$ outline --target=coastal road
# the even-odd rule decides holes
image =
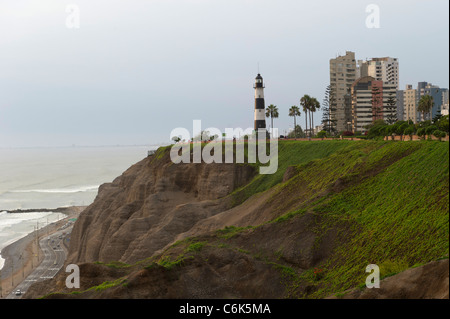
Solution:
[[[40,247],[44,254],[44,258],[40,265],[24,280],[16,287],[15,291],[11,292],[5,299],[21,299],[24,292],[26,292],[33,283],[53,278],[60,270],[63,266],[67,255],[67,252],[63,242],[65,238],[71,231],[73,226],[67,227],[69,228],[60,229],[54,233],[41,239],[40,242]],[[21,290],[21,295],[16,295],[16,291]]]

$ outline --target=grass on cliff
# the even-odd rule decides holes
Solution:
[[[317,296],[322,296],[332,291],[343,290],[353,287],[357,282],[364,282],[367,275],[362,268],[371,263],[380,265],[381,277],[404,270],[418,263],[426,263],[448,254],[449,250],[449,162],[449,143],[430,142],[391,143],[373,153],[367,160],[369,166],[373,165],[374,170],[384,160],[394,159],[402,152],[413,152],[408,156],[403,157],[378,174],[342,191],[329,198],[314,209],[326,216],[330,224],[346,224],[350,230],[345,241],[322,267],[328,269],[326,280],[329,285],[318,290]]]
[[[280,141],[278,147],[278,168],[275,174],[259,175],[259,174],[248,184],[234,191],[231,195],[233,197],[234,205],[239,205],[254,194],[265,191],[282,182],[284,174],[289,166],[297,166],[318,159],[325,158],[339,150],[358,147],[362,142],[338,140],[336,141],[311,141],[307,142],[289,141]],[[258,167],[262,164],[258,163]]]
[[[288,191],[291,200],[295,200],[295,189],[300,187],[309,189],[310,195],[325,192],[324,196],[312,202],[305,202],[303,209],[311,210],[320,216],[320,222],[317,226],[318,241],[331,229],[339,230],[340,245],[327,260],[316,267],[323,269],[323,279],[314,281],[314,268],[304,271],[295,282],[291,282],[291,289],[301,284],[315,286],[317,291],[307,296],[321,298],[356,286],[366,279],[365,267],[370,264],[380,265],[381,276],[385,277],[399,272],[418,264],[426,263],[447,255],[449,250],[449,194],[448,190],[449,172],[449,143],[429,142],[356,142],[352,147],[341,150],[329,157],[301,165],[298,174],[279,188],[274,197]],[[341,185],[331,191],[329,187],[337,179],[341,179]],[[287,212],[283,217],[290,218],[298,216],[292,212]]]
[[[274,193],[268,201],[283,198],[282,202],[292,201],[304,204],[294,211],[287,211],[269,223],[279,223],[294,218],[299,218],[307,211],[311,211],[321,217],[314,231],[317,235],[313,249],[320,249],[320,243],[326,233],[333,230],[338,232],[338,248],[322,263],[304,271],[299,276],[292,276],[288,289],[294,297],[322,298],[355,287],[364,282],[367,275],[364,270],[368,264],[379,264],[382,278],[395,274],[419,264],[427,263],[449,254],[449,144],[437,142],[337,141],[280,143],[280,167],[276,175],[259,175],[247,185],[233,193],[239,202],[258,192],[277,185]],[[256,230],[260,224],[243,228],[231,226],[217,231],[218,237],[228,239],[245,230]],[[297,174],[284,183],[280,183],[287,166],[295,166]],[[295,291],[300,285],[315,287],[311,294],[298,296]],[[315,267],[323,271],[320,280],[314,275]]]

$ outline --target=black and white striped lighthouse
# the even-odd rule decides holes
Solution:
[[[258,74],[255,79],[254,90],[255,88],[255,100],[254,123],[254,130],[256,131],[259,129],[264,129],[266,128],[265,117],[265,111],[264,90],[263,79],[259,73]]]

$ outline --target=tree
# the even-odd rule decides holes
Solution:
[[[387,124],[383,121],[385,120],[377,120],[365,128],[369,130],[368,131],[367,138],[371,139],[379,137],[384,137],[385,135],[385,129],[387,126]]]
[[[304,111],[305,116],[306,132],[308,132],[308,111],[310,110],[311,98],[309,95],[304,95],[300,100],[300,104],[303,108],[303,113]]]
[[[385,138],[386,138],[387,141],[388,139],[388,138],[391,133],[391,126],[387,125],[383,128],[383,133]]]
[[[441,141],[443,137],[444,138],[446,137],[446,133],[442,131],[438,130],[435,130],[433,133],[433,135],[439,139],[439,141]]]
[[[322,120],[323,128],[328,134],[335,133],[336,131],[336,121],[333,116],[334,112],[336,111],[335,104],[334,92],[331,85],[328,85],[326,88],[324,100],[323,99],[322,106],[323,113]]]
[[[410,125],[406,122],[403,121],[399,122],[396,123],[400,124],[396,127],[396,131],[395,133],[401,137],[401,140],[403,140],[403,136],[405,131],[409,126]]]
[[[270,117],[271,119],[271,123],[272,139],[273,137],[273,119],[279,117],[278,109],[276,105],[270,104],[266,109],[266,117]]]
[[[391,92],[387,101],[387,111],[386,122],[389,124],[394,124],[397,120],[397,105],[396,96],[395,98],[392,92]]]
[[[294,136],[296,139],[297,135],[296,128],[297,128],[296,121],[296,116],[301,116],[301,113],[299,107],[294,105],[295,106],[291,106],[291,108],[289,110],[289,116],[294,117]]]
[[[441,116],[435,123],[435,124],[439,129],[440,130],[444,132],[449,133],[449,115],[444,115],[446,116]]]
[[[424,127],[422,127],[417,130],[417,134],[421,139],[425,139],[426,132]]]
[[[422,113],[422,117],[424,121],[425,119],[425,115],[428,114],[429,116],[429,121],[431,118],[431,111],[434,105],[433,97],[429,95],[423,95],[420,99],[419,101],[417,110]]]
[[[304,138],[305,136],[305,134],[302,129],[300,125],[297,125],[294,130],[290,132],[287,136],[289,138],[296,138],[294,137]]]
[[[318,138],[322,138],[322,140],[327,136],[327,132],[323,130],[319,132],[318,132],[317,136]]]
[[[425,129],[425,133],[427,136],[428,140],[431,140],[432,134],[433,136],[434,131],[438,130],[438,127],[434,125],[431,125],[424,128]]]
[[[315,98],[311,98],[310,103],[310,113],[312,120],[312,126],[311,128],[313,133],[314,127],[314,113],[318,110],[320,109],[320,105],[319,101]]]
[[[371,101],[372,107],[372,121],[381,120],[383,119],[383,98],[382,94],[383,94],[378,86],[373,86],[372,89],[372,97]]]
[[[404,135],[408,135],[410,137],[410,141],[412,141],[414,132],[415,130],[414,126],[409,125],[403,132]]]
[[[395,138],[394,135],[396,131],[398,125],[394,125],[396,124],[392,125],[388,125],[387,128],[388,135],[390,135],[392,140],[396,139]]]

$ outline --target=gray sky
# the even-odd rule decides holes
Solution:
[[[348,0],[344,1],[328,0],[306,1],[290,0],[106,0],[0,0],[0,147],[88,145],[149,144],[169,141],[169,134],[175,127],[184,127],[192,131],[192,120],[201,119],[203,128],[253,127],[253,85],[258,63],[266,84],[266,105],[276,104],[280,111],[280,118],[274,122],[281,132],[293,125],[293,119],[288,116],[289,106],[298,104],[301,96],[308,93],[322,101],[325,89],[329,82],[329,60],[348,50],[356,52],[357,59],[387,56],[400,58],[400,88],[411,82],[415,87],[420,80],[449,88],[449,2],[445,0]],[[380,7],[380,29],[366,28],[366,6],[373,3]],[[68,4],[76,4],[80,10],[80,29],[67,28],[66,19],[72,14],[65,9]],[[320,124],[321,112],[315,114],[315,124]],[[303,114],[298,122],[304,127]]]

